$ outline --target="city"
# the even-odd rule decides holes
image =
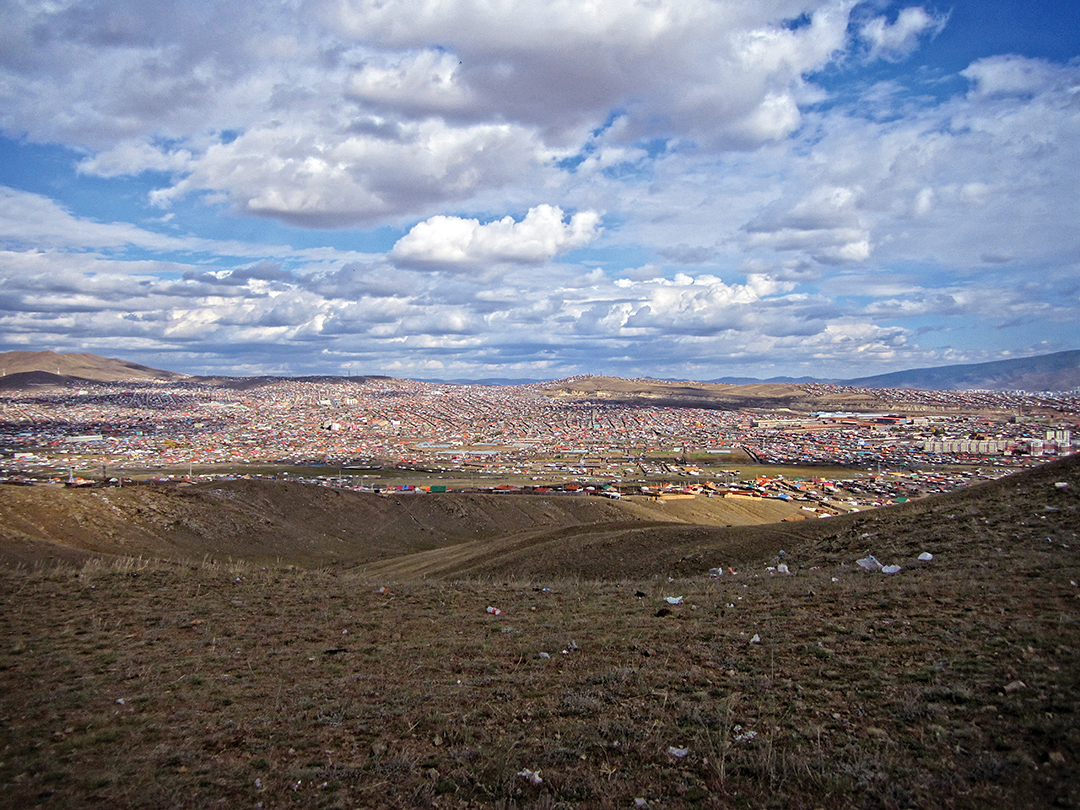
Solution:
[[[1080,438],[1080,393],[952,392],[889,389],[872,392],[889,410],[875,413],[801,412],[752,408],[725,410],[618,402],[600,395],[569,398],[563,381],[513,386],[441,384],[383,377],[250,380],[239,378],[213,384],[189,382],[123,382],[0,390],[0,475],[6,483],[66,485],[122,485],[148,481],[181,483],[218,477],[257,476],[300,480],[363,491],[436,492],[451,490],[535,491],[660,497],[746,497],[812,501],[805,510],[825,517],[947,490],[1075,452]],[[806,393],[841,401],[860,390],[815,384],[802,386]]]

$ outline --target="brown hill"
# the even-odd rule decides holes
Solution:
[[[360,566],[372,580],[488,576],[547,580],[567,576],[605,580],[698,575],[715,567],[762,566],[784,549],[792,566],[832,566],[853,563],[855,557],[871,551],[887,563],[911,564],[921,551],[960,553],[976,532],[988,543],[1007,544],[1020,532],[1058,532],[1066,543],[1075,538],[1080,487],[1080,455],[965,490],[877,510],[821,520],[777,523],[799,517],[800,510],[791,504],[703,499],[662,504],[580,497],[462,494],[380,496],[300,484],[263,481],[222,482],[177,489],[151,486],[82,490],[6,487],[0,502],[0,560],[9,564],[120,555],[182,560],[215,559],[318,566]]]
[[[818,389],[795,383],[760,383],[740,385],[686,381],[673,381],[642,379],[626,379],[603,376],[583,376],[555,381],[539,388],[550,395],[564,398],[607,401],[614,403],[730,410],[746,408],[787,409],[804,412],[827,410],[881,410],[889,408],[887,402],[871,391],[830,391],[820,394]]]
[[[18,380],[23,384],[38,384],[59,383],[68,378],[101,382],[151,380],[168,381],[184,379],[185,375],[161,370],[114,358],[107,358],[88,353],[59,353],[51,351],[11,351],[0,353],[0,382],[10,386],[13,380]]]
[[[737,525],[789,519],[800,514],[798,507],[779,501],[748,502],[713,499],[649,505],[587,497],[467,494],[381,496],[296,483],[240,480],[186,487],[138,486],[119,488],[69,489],[6,486],[0,499],[0,561],[30,563],[101,555],[193,560],[205,558],[314,566],[362,564],[470,543],[483,551],[533,543],[550,532],[574,533],[588,526],[624,526],[694,521],[717,525]],[[418,573],[426,564],[407,564],[402,574]]]

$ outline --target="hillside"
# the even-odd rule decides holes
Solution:
[[[431,496],[355,501],[338,492],[291,487],[273,497],[255,481],[163,493],[133,488],[92,492],[4,488],[4,548],[47,535],[80,550],[75,564],[41,565],[41,556],[0,572],[0,784],[5,806],[50,808],[409,807],[869,808],[1035,808],[1080,806],[1080,457],[1073,457],[990,483],[877,511],[824,520],[730,528],[661,521],[595,498],[527,503],[511,497],[443,499]],[[315,539],[362,529],[373,541],[369,567],[296,568],[287,564],[291,532],[302,562]],[[138,533],[172,525],[180,562],[88,555],[88,538],[135,552]],[[441,555],[442,577],[394,581],[385,565],[412,560],[436,527],[444,534],[419,555]],[[507,532],[502,548],[471,555],[468,526]],[[222,541],[219,561],[187,559],[205,546],[181,544],[184,534]],[[865,572],[854,562],[868,552],[903,569],[894,575]],[[291,519],[293,525],[258,533],[255,522]]]
[[[915,369],[842,381],[846,385],[867,388],[909,388],[927,390],[989,390],[1066,391],[1080,387],[1080,350],[976,364],[967,364]]]
[[[68,380],[111,381],[170,381],[183,379],[184,375],[152,368],[123,360],[103,357],[87,353],[59,353],[51,351],[10,351],[0,353],[0,384],[4,387],[22,387],[29,384],[60,384]]]
[[[839,410],[857,410],[870,411],[887,409],[888,403],[871,392],[830,391],[813,393],[804,386],[790,383],[762,383],[743,385],[638,379],[631,380],[600,376],[581,376],[541,385],[539,389],[550,395],[567,398],[601,400],[623,404],[732,410],[748,408],[783,409],[805,412]]]
[[[726,526],[766,522],[801,516],[799,507],[779,501],[748,502],[700,499],[701,508],[691,512],[680,502],[648,505],[588,497],[473,494],[401,495],[381,496],[297,483],[237,480],[179,488],[151,486],[97,489],[65,489],[6,486],[0,499],[0,564],[84,559],[95,554],[190,560],[214,559],[313,566],[351,566],[469,542],[498,546],[506,541],[585,526],[697,521]]]

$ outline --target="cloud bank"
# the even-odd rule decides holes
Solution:
[[[1080,207],[1073,180],[1080,156],[1080,65],[1016,53],[985,53],[953,73],[918,59],[930,44],[952,35],[957,15],[934,5],[844,0],[666,0],[613,2],[432,0],[294,0],[287,4],[104,0],[98,3],[10,3],[0,8],[0,131],[15,168],[24,155],[53,155],[43,180],[11,168],[0,192],[0,347],[99,351],[186,370],[307,372],[331,369],[441,376],[545,376],[596,371],[708,378],[734,372],[844,375],[853,363],[866,372],[1074,347],[1080,312]]]

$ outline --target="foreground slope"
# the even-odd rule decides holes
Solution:
[[[94,560],[78,566],[0,570],[0,804],[11,807],[406,807],[901,808],[1080,807],[1080,495],[1078,460],[1067,460],[984,486],[878,513],[756,528],[686,538],[673,550],[645,544],[657,558],[643,579],[588,580],[554,575],[518,583],[503,575],[521,571],[522,560],[482,578],[405,583],[368,582],[358,571]],[[895,575],[864,572],[852,562],[867,551],[904,567]],[[793,574],[767,572],[782,544]],[[704,567],[732,560],[735,572],[712,580]],[[578,535],[580,557],[597,559]]]

